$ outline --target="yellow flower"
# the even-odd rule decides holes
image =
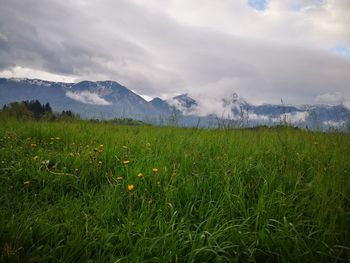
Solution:
[[[125,160],[124,159],[123,164],[126,165],[130,164],[130,160]]]
[[[153,168],[152,170],[153,174],[158,174],[159,170],[158,168]]]
[[[137,176],[140,178],[143,178],[144,175],[140,172],[140,174],[139,172]]]
[[[35,161],[39,159],[39,156],[34,156],[33,159]]]
[[[135,187],[135,186],[131,184],[132,185],[128,185],[128,191],[133,191]]]
[[[31,148],[34,148],[38,146],[34,143],[32,143],[31,146]]]

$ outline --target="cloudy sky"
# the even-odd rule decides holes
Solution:
[[[26,77],[69,82],[83,80],[115,80],[140,94],[151,97],[158,96],[164,98],[183,93],[187,93],[200,101],[208,101],[212,98],[222,98],[235,92],[253,103],[280,103],[281,97],[287,104],[321,103],[344,103],[350,107],[350,0],[344,0],[69,0],[0,0],[0,77]]]

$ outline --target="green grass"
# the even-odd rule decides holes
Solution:
[[[0,121],[0,249],[2,262],[131,262],[333,262],[350,260],[350,135],[333,133],[324,134],[290,129],[225,130],[206,130],[141,126],[120,126],[82,122],[68,123],[47,123]],[[132,191],[128,191],[128,185],[136,186]],[[153,168],[158,168],[158,173],[152,172]],[[129,159],[130,164],[122,164]],[[143,178],[137,176],[141,171]]]

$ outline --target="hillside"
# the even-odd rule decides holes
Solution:
[[[43,123],[3,121],[0,127],[0,169],[1,173],[0,232],[1,262],[39,262],[43,261],[74,262],[78,261],[115,262],[141,261],[146,262],[311,262],[347,262],[350,258],[349,250],[350,140],[349,134],[331,133],[316,133],[291,129],[223,130],[119,126],[84,122],[64,123]]]

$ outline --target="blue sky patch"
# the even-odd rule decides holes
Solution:
[[[257,10],[262,11],[266,9],[267,1],[268,0],[248,0],[248,3],[249,5]]]
[[[333,52],[339,55],[348,59],[350,59],[350,47],[342,46],[338,46],[330,50]]]

